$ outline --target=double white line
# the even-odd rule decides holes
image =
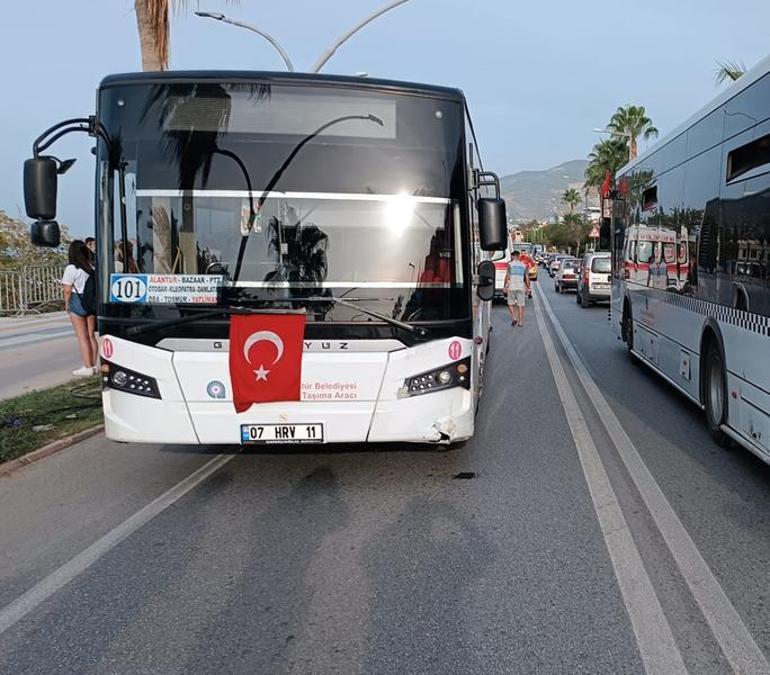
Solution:
[[[537,325],[543,339],[548,359],[576,446],[598,518],[626,607],[630,617],[643,663],[648,673],[687,673],[680,651],[635,543],[575,395],[540,311],[542,306],[550,319],[555,333],[590,400],[673,557],[678,569],[731,667],[737,673],[770,674],[770,665],[676,514],[564,332],[546,297],[537,290],[535,296]]]

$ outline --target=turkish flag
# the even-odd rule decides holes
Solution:
[[[609,170],[606,171],[605,179],[601,187],[601,196],[607,199],[610,195],[611,187],[611,175]]]
[[[305,314],[254,314],[250,315],[232,315],[230,321],[229,369],[233,392],[234,407],[238,413],[246,411],[254,403],[300,400],[303,342],[306,319]]]

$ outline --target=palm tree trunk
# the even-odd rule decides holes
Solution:
[[[638,149],[636,137],[631,136],[629,139],[629,161],[634,160],[637,156]]]
[[[135,0],[134,4],[141,49],[142,67],[143,71],[157,71],[166,70],[168,66],[168,3],[161,0]]]

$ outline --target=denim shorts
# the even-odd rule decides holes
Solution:
[[[80,295],[73,291],[70,298],[69,307],[69,312],[78,316],[84,317],[88,316],[88,313],[83,306],[82,300]]]

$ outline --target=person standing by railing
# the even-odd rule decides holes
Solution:
[[[69,246],[68,257],[69,263],[65,269],[62,280],[65,309],[68,314],[77,338],[83,363],[81,367],[73,371],[73,375],[80,377],[87,377],[97,374],[96,361],[98,353],[96,334],[95,289],[94,267],[91,262],[91,254],[85,243],[80,240],[73,240]]]

